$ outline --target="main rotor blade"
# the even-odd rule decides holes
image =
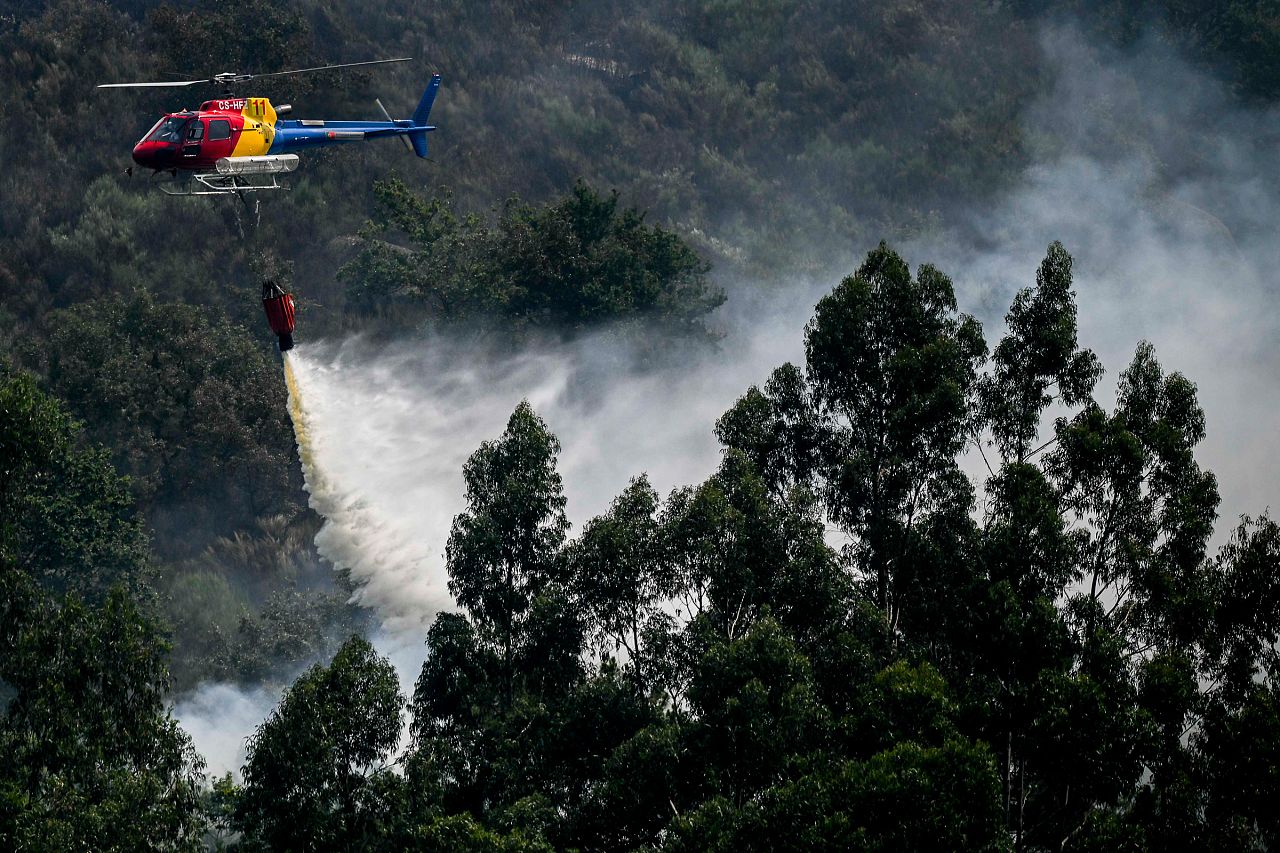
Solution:
[[[277,72],[270,72],[261,74],[243,75],[247,79],[256,79],[273,76],[280,76],[312,72],[371,65],[411,61],[413,57],[375,60],[324,66]]]
[[[181,87],[211,82],[208,80],[194,80],[192,81],[145,82],[100,84],[95,88],[143,88],[166,87]]]
[[[241,83],[260,78],[290,75],[313,72],[410,61],[411,57],[384,59],[322,66],[300,69],[258,74],[240,74],[228,73],[216,75],[212,78],[183,81],[141,82],[99,84],[96,88],[145,88],[182,87],[207,83],[218,85],[229,85],[235,83]]]

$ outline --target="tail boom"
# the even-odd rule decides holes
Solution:
[[[417,157],[428,158],[427,133],[437,128],[427,123],[442,79],[438,74],[432,77],[411,120],[370,121],[278,120],[274,126],[274,137],[267,154],[278,155],[304,151],[339,143],[394,136],[407,137]]]

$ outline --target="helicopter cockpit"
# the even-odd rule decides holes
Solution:
[[[161,118],[134,147],[133,160],[140,165],[158,170],[170,168],[180,162],[189,162],[199,156],[205,133],[205,124],[195,112],[183,111],[182,113],[170,114]]]
[[[143,141],[180,144],[186,140],[197,140],[203,136],[203,127],[198,120],[194,121],[191,114],[167,115],[156,124]]]

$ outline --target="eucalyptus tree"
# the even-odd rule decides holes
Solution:
[[[1073,408],[1091,401],[1091,393],[1103,370],[1093,351],[1079,348],[1077,338],[1077,314],[1072,274],[1073,260],[1060,242],[1053,242],[1036,272],[1036,286],[1022,289],[1015,296],[1006,318],[1007,331],[991,355],[991,370],[980,378],[977,389],[981,419],[974,426],[988,426],[1004,463],[1025,462],[1041,448],[1032,447],[1040,433],[1042,413],[1054,402]]]
[[[816,410],[825,423],[823,486],[829,514],[854,541],[850,552],[887,624],[896,629],[904,605],[903,566],[909,559],[915,529],[931,512],[955,503],[956,457],[971,437],[977,370],[987,352],[978,322],[958,311],[951,280],[932,266],[922,265],[914,278],[904,260],[882,243],[855,272],[820,301],[805,332],[807,371]]]
[[[563,547],[568,527],[561,478],[554,465],[560,444],[526,402],[520,403],[499,439],[482,443],[463,468],[468,508],[455,518],[446,551],[451,590],[466,614],[441,614],[427,636],[428,655],[413,696],[413,769],[425,786],[437,788],[446,809],[465,809],[487,819],[551,784],[566,735],[562,730],[564,706],[583,679],[584,621],[573,602]]]
[[[748,458],[775,496],[781,497],[797,486],[814,488],[816,476],[821,467],[821,453],[825,436],[822,423],[818,417],[811,390],[803,371],[795,365],[787,363],[773,371],[763,387],[753,386],[717,421],[715,428],[718,439],[727,448],[741,452]]]
[[[1109,414],[1091,398],[1102,369],[1093,353],[1078,346],[1071,257],[1056,243],[1050,245],[1032,287],[1018,292],[1007,316],[1008,331],[994,350],[991,371],[979,381],[980,427],[987,429],[1000,459],[987,484],[985,513],[978,541],[982,582],[971,602],[975,639],[967,645],[973,701],[985,711],[980,728],[999,749],[1005,817],[1019,848],[1092,843],[1107,834],[1104,812],[1141,798],[1153,813],[1170,807],[1192,759],[1184,736],[1198,704],[1196,681],[1211,623],[1211,565],[1205,554],[1217,507],[1216,481],[1195,462],[1194,449],[1204,435],[1204,421],[1192,383],[1177,373],[1165,376],[1149,344],[1141,344],[1130,367],[1120,375],[1116,409]],[[1054,421],[1051,437],[1042,442],[1041,423],[1051,404],[1068,410]],[[1150,785],[1139,784],[1145,767],[1152,772]]]
[[[166,645],[157,626],[117,586],[99,606],[87,605],[72,595],[63,600],[53,598],[1,564],[6,602],[6,647],[0,657],[0,690],[5,694],[0,722],[0,845],[6,849],[178,850],[200,850],[204,824],[199,802],[203,763],[165,705],[169,683],[165,661]]]
[[[627,667],[641,692],[663,687],[657,662],[649,660],[647,641],[655,635],[672,631],[675,623],[662,607],[672,588],[671,563],[658,516],[660,501],[647,477],[641,474],[613,502],[606,513],[586,523],[581,536],[568,550],[574,596],[592,633],[591,639],[600,652],[624,651]]]
[[[277,707],[250,738],[234,820],[249,840],[282,850],[363,849],[387,834],[395,816],[399,782],[389,768],[402,729],[401,713],[404,703],[394,668],[365,640],[355,635],[342,646],[329,665],[316,664],[296,680]]]
[[[116,473],[103,450],[83,447],[79,426],[58,402],[40,391],[29,376],[0,372],[0,848],[29,849],[180,850],[198,848],[203,826],[198,801],[201,762],[165,705],[170,686],[162,628],[130,595],[147,591],[147,539],[135,516],[127,480]]]
[[[1052,405],[1077,408],[1092,404],[1091,393],[1102,370],[1094,353],[1079,347],[1071,255],[1057,242],[1050,244],[1036,274],[1035,285],[1018,291],[1006,316],[1006,332],[992,352],[991,367],[977,382],[978,417],[971,424],[976,444],[989,470],[982,523],[974,538],[972,582],[950,636],[951,672],[968,676],[959,684],[979,711],[980,730],[998,749],[1004,815],[1021,845],[1026,814],[1028,760],[1035,761],[1028,740],[1034,719],[1053,713],[1049,687],[1071,670],[1076,652],[1058,606],[1079,575],[1082,533],[1065,520],[1060,491],[1048,480],[1036,457],[1058,441],[1039,442],[1044,412]],[[984,446],[989,443],[999,452],[994,469]]]
[[[567,646],[547,650],[553,657],[543,658],[532,654],[541,627],[538,616],[554,619],[565,594],[566,569],[560,551],[569,528],[561,477],[555,466],[560,444],[526,401],[515,409],[501,438],[484,442],[463,467],[468,508],[455,518],[446,550],[450,590],[467,612],[480,640],[495,648],[499,669],[496,676],[505,709],[515,701],[517,681],[529,674],[520,664],[528,662],[540,672],[553,665],[573,670],[579,645],[571,636]]]

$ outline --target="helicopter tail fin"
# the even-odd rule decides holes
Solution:
[[[426,132],[435,130],[425,121],[431,118],[431,108],[435,103],[435,93],[440,91],[440,74],[431,74],[431,82],[426,85],[426,91],[422,93],[422,100],[417,103],[417,109],[413,111],[413,126],[408,133],[408,140],[413,144],[413,153],[422,158],[426,159]]]
[[[412,117],[414,127],[408,132],[409,139],[417,156],[425,159],[428,155],[427,132],[435,128],[427,124],[441,81],[440,74],[434,74],[431,79]]]
[[[441,83],[441,78],[440,74],[434,74],[422,96],[421,100],[412,117],[413,122],[415,126],[425,126],[427,122]]]

